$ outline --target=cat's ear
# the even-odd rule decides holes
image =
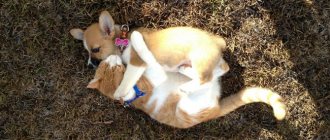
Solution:
[[[100,79],[94,79],[92,80],[91,80],[87,86],[87,88],[92,89],[97,89],[99,87],[100,83]]]
[[[114,21],[112,17],[109,13],[108,11],[103,11],[100,16],[99,19],[99,25],[101,30],[104,34],[106,36],[113,36],[115,34],[114,29],[115,29],[115,25]]]
[[[227,62],[224,61],[224,62],[220,64],[221,69],[224,71],[224,74],[228,72],[230,69],[230,68]]]

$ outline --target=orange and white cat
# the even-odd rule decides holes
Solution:
[[[123,33],[119,26],[115,24],[114,20],[107,11],[103,11],[99,18],[99,23],[92,24],[84,31],[80,29],[72,29],[70,32],[74,38],[78,39],[83,41],[85,47],[89,52],[90,56],[89,62],[91,63],[96,60],[104,60],[107,56],[115,54],[120,56],[125,64],[127,64],[126,71],[120,86],[116,90],[114,95],[116,99],[127,98],[132,92],[131,90],[140,77],[143,75],[150,81],[153,86],[157,86],[167,79],[166,71],[177,72],[188,76],[192,79],[180,86],[180,90],[190,93],[200,89],[207,89],[207,92],[212,92],[211,87],[217,84],[216,78],[213,71],[217,69],[218,72],[222,67],[229,68],[227,64],[222,58],[222,52],[226,46],[225,40],[221,37],[192,27],[173,27],[157,31],[143,28],[136,29],[132,33],[128,32],[127,35],[129,42],[124,50],[115,46],[116,41]],[[222,71],[227,71],[230,69],[222,69]]]
[[[189,94],[180,91],[179,86],[191,79],[179,73],[167,72],[167,79],[157,87],[153,87],[146,78],[142,76],[136,84],[145,95],[132,102],[133,106],[140,109],[159,122],[178,128],[187,128],[208,120],[223,116],[246,104],[257,102],[262,102],[271,105],[273,109],[275,117],[279,120],[284,119],[286,113],[284,104],[281,99],[281,96],[274,92],[268,89],[256,87],[245,88],[238,93],[225,98],[219,101],[220,95],[220,85],[212,88],[216,92],[208,92],[204,89],[198,90]],[[103,94],[112,99],[115,99],[114,94],[124,76],[125,67],[123,66],[119,56],[112,55],[102,62],[97,69],[93,80],[91,80],[87,87],[90,88],[99,90]],[[133,96],[129,98],[135,98]]]

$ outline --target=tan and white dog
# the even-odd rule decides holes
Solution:
[[[92,24],[84,31],[80,29],[72,29],[70,32],[74,38],[84,41],[84,47],[88,50],[90,57],[88,62],[92,64],[96,60],[103,60],[110,55],[120,55],[124,63],[127,64],[126,72],[120,85],[113,96],[117,99],[124,98],[124,100],[134,95],[132,89],[140,77],[144,74],[151,83],[156,87],[166,80],[167,76],[165,72],[179,72],[191,78],[192,80],[182,85],[180,88],[183,92],[191,93],[196,90],[203,89],[209,89],[208,92],[221,91],[217,88],[218,82],[217,76],[227,72],[229,68],[227,64],[222,58],[222,53],[226,46],[225,40],[223,38],[195,28],[187,27],[174,27],[156,31],[143,28],[139,28],[128,34],[129,43],[126,49],[121,53],[120,49],[115,46],[115,38],[121,35],[122,33],[119,26],[115,24],[113,19],[107,11],[103,11],[99,18],[99,23]],[[215,71],[217,75],[213,75]]]
[[[168,79],[156,87],[153,87],[143,75],[136,84],[140,91],[144,92],[145,95],[135,99],[132,105],[148,114],[151,117],[159,122],[179,128],[187,128],[208,120],[214,119],[218,117],[223,116],[246,104],[257,102],[262,102],[272,106],[275,117],[279,120],[284,119],[286,113],[285,106],[281,98],[277,93],[265,88],[253,87],[246,88],[237,93],[219,100],[220,96],[220,92],[217,91],[213,92],[207,92],[204,90],[198,90],[189,94],[179,91],[179,86],[190,80],[189,78],[179,73],[167,72]],[[114,100],[114,93],[124,76],[125,67],[118,56],[111,55],[106,60],[102,61],[100,65],[97,69],[94,77],[86,87],[99,90],[104,95]]]

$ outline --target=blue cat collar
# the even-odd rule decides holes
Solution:
[[[135,92],[135,97],[132,99],[128,100],[124,102],[124,107],[126,107],[130,106],[132,102],[133,102],[140,97],[144,96],[146,94],[142,92],[137,86],[136,84],[133,88]]]

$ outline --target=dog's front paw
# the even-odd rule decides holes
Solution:
[[[118,65],[122,65],[122,61],[120,57],[121,56],[115,55],[111,55],[107,57],[105,61],[109,64],[110,67],[113,67]]]

